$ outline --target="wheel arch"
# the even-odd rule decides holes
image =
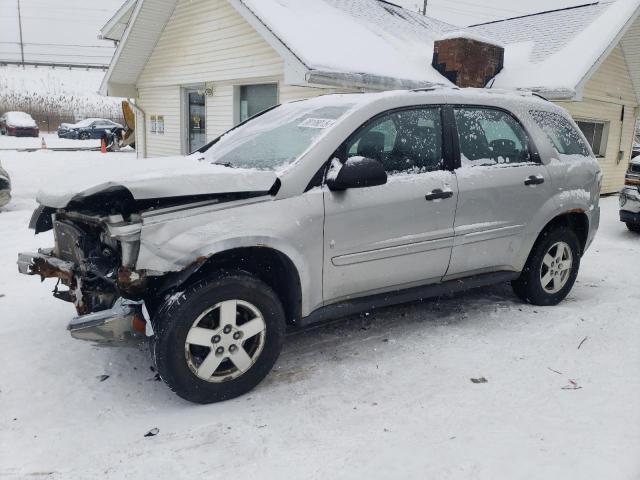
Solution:
[[[558,214],[545,225],[539,233],[536,239],[536,242],[544,232],[557,227],[567,227],[574,231],[580,243],[580,255],[583,254],[587,245],[590,225],[589,217],[583,209],[573,209]]]
[[[178,290],[221,271],[244,271],[256,277],[271,287],[282,303],[288,324],[296,324],[302,316],[302,284],[300,274],[294,262],[288,255],[277,249],[265,246],[247,246],[233,248],[215,253],[210,256],[201,258],[185,270],[168,275],[157,290],[158,294]]]

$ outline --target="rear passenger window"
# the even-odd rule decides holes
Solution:
[[[346,149],[348,157],[359,156],[367,157],[380,161],[388,174],[411,173],[422,173],[443,169],[442,140],[442,130],[440,112],[440,108],[422,108],[420,109],[398,111],[382,115],[361,129],[349,142]]]
[[[462,166],[471,166],[501,164],[517,164],[531,161],[528,145],[528,137],[524,130],[516,120],[509,114],[500,110],[481,108],[455,108],[454,110],[459,140]]]
[[[552,112],[533,110],[530,113],[538,125],[545,133],[556,149],[560,154],[588,156],[590,155],[589,149],[585,144],[580,135],[568,120],[562,115]]]

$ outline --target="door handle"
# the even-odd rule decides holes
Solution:
[[[435,189],[424,197],[428,201],[432,201],[440,199],[447,199],[452,197],[453,195],[453,191],[451,190]]]
[[[524,185],[528,186],[535,185],[543,184],[545,181],[544,177],[541,175],[533,175],[529,177],[524,181]]]

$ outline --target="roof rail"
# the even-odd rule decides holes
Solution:
[[[443,89],[450,89],[459,90],[460,88],[456,86],[440,85],[432,85],[434,86],[419,88],[408,90],[411,92],[428,92]]]

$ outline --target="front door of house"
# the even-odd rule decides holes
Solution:
[[[187,96],[187,129],[188,153],[194,152],[206,144],[206,121],[205,96],[197,91],[190,90],[186,92]]]

